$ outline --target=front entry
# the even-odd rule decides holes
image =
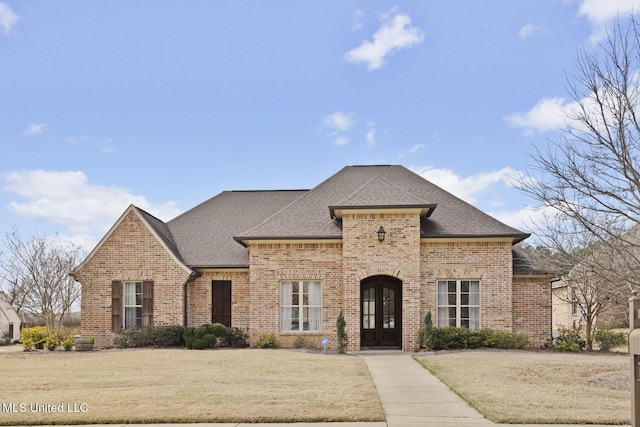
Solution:
[[[401,348],[402,344],[402,281],[389,276],[373,276],[361,281],[361,347],[378,347]]]

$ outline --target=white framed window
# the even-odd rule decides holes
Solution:
[[[438,292],[438,326],[448,326],[478,330],[480,327],[480,282],[477,280],[440,280],[437,282]]]
[[[281,331],[322,331],[322,289],[320,281],[282,281],[280,284],[280,303]]]
[[[124,284],[124,328],[133,328],[142,326],[143,302],[143,281],[126,281]]]

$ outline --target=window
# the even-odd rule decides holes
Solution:
[[[129,328],[140,327],[142,324],[142,282],[124,282],[124,322],[125,328]]]
[[[153,281],[129,281],[123,282],[115,279],[112,283],[112,331],[117,332],[123,328],[131,328],[145,326],[153,326]]]
[[[438,290],[438,326],[448,326],[465,328],[476,330],[480,329],[480,293],[479,289],[480,283],[476,280],[443,280],[437,282]]]
[[[322,327],[322,302],[321,281],[283,281],[280,286],[281,306],[281,331],[321,331]]]

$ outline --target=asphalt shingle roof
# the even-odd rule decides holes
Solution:
[[[421,237],[510,237],[515,243],[529,236],[493,218],[402,166],[347,166],[311,190],[241,191],[225,191],[166,223],[140,210],[147,221],[177,258],[192,268],[217,267],[247,267],[249,263],[248,249],[239,243],[247,240],[316,238],[321,239],[338,239],[342,238],[341,223],[336,214],[340,209],[354,209],[376,207],[414,207],[422,209]]]
[[[349,203],[356,197],[361,205],[374,203],[378,206],[401,204],[406,205],[409,196],[413,205],[420,201],[424,204],[438,206],[430,217],[423,217],[421,227],[421,237],[511,237],[516,241],[524,240],[528,235],[495,219],[402,166],[383,165],[385,166],[352,166],[346,167],[278,212],[256,227],[236,236],[237,240],[265,239],[270,237],[287,238],[341,238],[340,224],[328,215],[327,208]],[[382,182],[392,183],[394,191],[386,191],[377,196],[367,190],[375,187],[379,188]]]
[[[225,191],[175,218],[167,223],[168,228],[185,263],[192,267],[245,267],[249,265],[248,250],[233,239],[233,236],[253,227],[309,190],[282,190],[280,191]]]

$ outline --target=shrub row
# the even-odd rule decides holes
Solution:
[[[130,328],[124,329],[114,338],[114,345],[119,348],[159,347],[180,347],[184,346],[184,341],[183,337],[184,331],[184,327],[176,325],[177,326],[158,326],[150,327]]]
[[[71,350],[74,344],[74,339],[72,334],[69,330],[67,335],[60,335],[55,331],[47,329],[45,326],[36,326],[38,327],[25,328],[21,330],[20,335],[22,344],[25,351],[30,351],[37,347],[39,349],[46,348],[51,351],[54,351],[61,343],[65,351]]]
[[[242,330],[217,323],[204,325],[197,327],[183,327],[178,325],[146,327],[125,329],[120,332],[114,340],[114,345],[119,348],[156,347],[185,347],[195,349],[214,348],[219,342],[219,346],[242,347],[247,346],[247,336]]]
[[[430,350],[474,349],[483,348],[510,349],[525,349],[528,343],[528,338],[526,335],[488,329],[483,329],[475,331],[466,328],[444,327],[432,327],[429,334],[423,327],[419,333],[419,337],[422,347],[425,348],[422,344],[428,341]]]
[[[560,328],[558,336],[544,344],[544,348],[550,350],[566,352],[580,352],[586,350],[586,342],[581,326],[574,326],[571,328]],[[627,334],[607,328],[597,329],[593,336],[594,340],[598,345],[600,351],[606,352],[617,346],[621,346],[627,343]]]

